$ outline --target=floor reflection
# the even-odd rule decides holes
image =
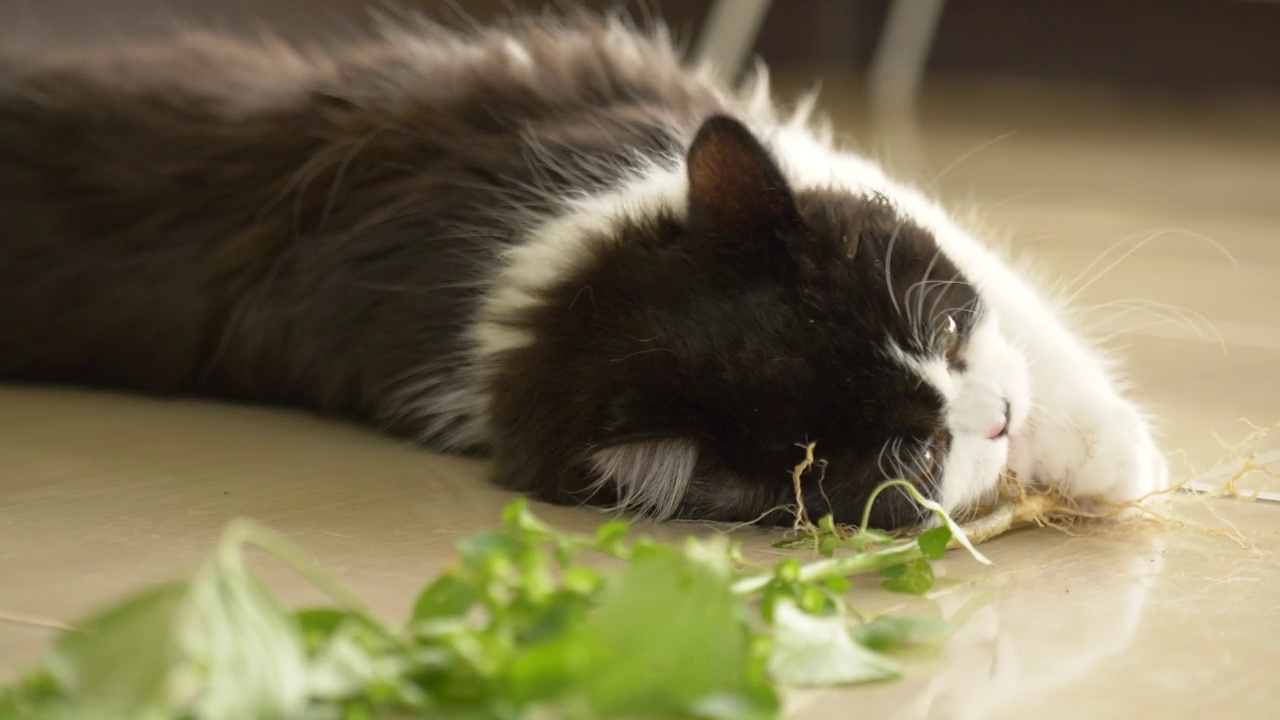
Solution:
[[[795,696],[793,710],[810,717],[839,716],[865,701],[885,708],[891,695],[898,710],[891,717],[925,720],[966,720],[986,718],[1003,707],[1019,704],[1034,707],[1034,697],[1086,674],[1103,661],[1128,649],[1142,620],[1152,588],[1156,586],[1165,568],[1163,537],[1138,537],[1121,545],[1100,540],[1096,549],[1083,554],[1074,549],[1060,557],[1037,557],[1011,563],[994,578],[961,583],[931,597],[944,617],[968,617],[936,662],[907,660],[907,677],[901,682],[857,693],[830,691]]]

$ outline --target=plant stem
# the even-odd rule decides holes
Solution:
[[[1054,508],[1055,502],[1049,495],[1030,495],[1020,499],[1002,502],[987,515],[962,525],[963,530],[973,543],[980,543],[1007,532],[1017,525],[1042,518]],[[953,538],[948,547],[956,547],[959,543]]]
[[[285,538],[261,523],[245,518],[237,518],[232,520],[223,534],[217,551],[219,563],[225,568],[228,562],[240,567],[245,562],[243,545],[255,545],[298,574],[342,606],[352,617],[366,627],[405,652],[409,652],[411,648],[407,641],[397,633],[391,631],[375,618],[360,599],[327,573],[296,546]]]
[[[909,562],[923,556],[918,544],[915,540],[873,551],[863,552],[845,556],[823,559],[801,566],[799,570],[799,580],[809,582],[835,576],[847,576],[880,570],[884,568]],[[741,596],[751,595],[763,589],[776,576],[771,572],[746,577],[735,582],[732,587],[734,594]]]

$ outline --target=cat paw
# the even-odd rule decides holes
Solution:
[[[1139,500],[1169,487],[1169,473],[1167,460],[1155,442],[1149,423],[1136,407],[1118,398],[1110,402],[1072,408],[1058,417],[1044,416],[1032,419],[1023,438],[1015,438],[1016,458],[1011,467],[1021,478],[1029,478],[1033,484],[1052,486],[1073,499],[1105,505],[1119,505]]]

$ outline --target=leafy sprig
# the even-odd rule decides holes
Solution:
[[[934,582],[931,564],[955,543],[986,563],[943,510],[901,482],[915,501],[935,514],[940,525],[913,538],[899,540],[863,524],[849,531],[824,516],[806,539],[824,556],[806,563],[787,556],[768,569],[749,562],[723,537],[669,544],[634,536],[625,520],[607,521],[593,535],[563,532],[537,519],[522,499],[504,509],[501,527],[464,538],[452,565],[422,591],[404,628],[387,627],[287,541],[257,523],[238,519],[227,528],[213,555],[193,579],[153,588],[88,619],[60,637],[45,665],[0,694],[0,717],[63,718],[402,718],[583,718],[616,717],[765,718],[778,714],[780,687],[840,685],[892,679],[901,672],[888,652],[907,647],[936,647],[952,630],[944,621],[891,617],[863,620],[848,603],[849,575],[879,572],[887,590],[923,594]],[[333,606],[288,612],[245,564],[245,545],[259,546],[303,574],[334,601]]]

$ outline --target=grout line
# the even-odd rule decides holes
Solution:
[[[1253,490],[1240,490],[1241,497],[1233,499],[1256,500],[1271,502],[1280,503],[1280,492]],[[1223,488],[1210,483],[1198,482],[1186,483],[1184,487],[1188,490],[1195,492],[1207,494],[1218,494]],[[1232,497],[1225,494],[1224,497]]]

